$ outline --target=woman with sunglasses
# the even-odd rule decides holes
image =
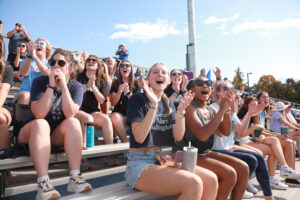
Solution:
[[[33,80],[38,77],[43,75],[44,76],[48,76],[50,72],[50,70],[47,64],[49,58],[51,54],[51,48],[50,44],[47,40],[40,38],[38,38],[35,42],[35,43],[32,42],[28,44],[28,52],[24,61],[20,63],[21,66],[19,72],[21,77],[23,77],[22,83],[18,94],[17,101],[18,104],[29,104],[30,96],[30,91]]]
[[[8,129],[8,127],[11,122],[12,118],[9,109],[4,107],[4,105],[5,101],[10,89],[14,83],[13,78],[13,70],[11,66],[5,62],[5,46],[4,39],[0,37],[0,149],[3,149],[9,147],[11,143],[10,135]]]
[[[187,79],[185,75],[184,77],[181,71],[177,69],[173,69],[170,74],[171,76],[171,82],[165,90],[166,91],[164,91],[168,98],[174,103],[175,107],[176,108],[186,92],[186,89]]]
[[[110,91],[110,95],[111,105],[114,106],[114,110],[113,110],[111,115],[111,119],[113,126],[116,131],[122,142],[126,142],[127,141],[125,124],[125,118],[127,114],[127,105],[129,100],[133,93],[138,92],[140,88],[140,87],[134,77],[132,68],[132,64],[127,60],[122,60],[119,65],[119,69],[117,77],[117,79],[112,82],[111,90]]]
[[[231,107],[232,111],[233,110],[231,118],[232,118],[232,124],[233,124],[231,132],[228,136],[223,135],[222,133],[216,132],[214,136],[214,143],[212,149],[217,152],[232,156],[242,160],[247,163],[249,167],[250,175],[254,172],[256,172],[256,176],[259,183],[263,191],[264,197],[269,200],[273,199],[267,167],[264,159],[262,155],[254,151],[250,151],[249,149],[234,145],[235,134],[242,135],[246,131],[251,117],[256,115],[261,112],[265,105],[259,105],[251,106],[241,124],[236,114],[237,112],[237,107],[238,99],[234,95],[235,100]],[[220,104],[224,96],[233,89],[232,85],[226,81],[215,85],[214,90],[214,97],[215,103],[211,104],[216,110],[220,110]],[[252,186],[250,181],[250,186],[248,185],[248,190],[254,193],[258,192],[256,188]]]
[[[102,132],[105,144],[113,144],[113,129],[111,121],[108,115],[103,113],[99,108],[99,104],[100,105],[107,101],[107,78],[102,69],[101,64],[98,57],[94,55],[90,55],[85,62],[85,67],[82,73],[77,76],[77,80],[84,85],[84,92],[83,101],[80,109],[76,117],[80,120],[83,136],[83,148],[86,149],[86,128],[85,124],[89,122],[93,122],[93,124],[102,128]]]
[[[130,142],[130,148],[125,175],[125,178],[130,187],[146,192],[164,196],[178,195],[178,199],[191,200],[197,200],[204,199],[206,200],[215,199],[218,185],[217,178],[212,172],[200,167],[196,167],[196,175],[185,170],[159,165],[154,155],[161,155],[161,146],[175,146],[175,141],[180,141],[184,135],[185,127],[185,108],[189,105],[195,95],[188,91],[178,106],[177,112],[172,103],[163,92],[169,81],[169,75],[167,67],[160,63],[156,63],[150,69],[149,74],[143,82],[144,93],[136,93],[129,99],[128,108],[127,122],[129,126]]]
[[[247,186],[249,174],[249,169],[247,164],[241,160],[228,155],[212,151],[209,150],[213,147],[214,133],[222,133],[227,137],[231,131],[231,117],[233,110],[231,110],[230,105],[233,100],[232,98],[233,92],[228,92],[224,97],[220,103],[220,109],[218,112],[213,108],[207,104],[209,97],[210,99],[212,82],[205,77],[198,77],[197,79],[189,82],[187,89],[196,94],[193,100],[186,110],[186,125],[187,123],[185,134],[183,140],[178,143],[178,148],[186,147],[190,141],[194,147],[198,148],[198,152],[199,154],[197,164],[199,166],[208,169],[217,175],[219,181],[219,185],[217,199],[227,199],[231,193],[231,199],[242,199],[244,195]]]
[[[239,140],[240,145],[249,149],[254,150],[264,156],[268,154],[267,164],[268,162],[268,168],[270,179],[270,184],[272,188],[284,190],[288,189],[288,186],[275,177],[275,174],[277,162],[279,163],[281,167],[280,172],[280,176],[286,178],[291,178],[295,179],[299,178],[300,174],[298,173],[288,166],[288,164],[285,158],[283,149],[278,138],[273,136],[264,135],[265,129],[263,125],[253,123],[257,114],[249,119],[249,126],[244,133],[240,135],[243,138]],[[251,97],[247,97],[237,116],[243,122],[247,116],[247,113],[250,108],[257,106],[257,102],[255,98]],[[262,130],[262,135],[255,137],[254,132],[257,128]],[[262,102],[260,105],[264,108],[266,102]],[[253,136],[251,140],[250,134]]]
[[[60,197],[59,192],[54,189],[51,185],[48,173],[48,169],[51,146],[63,146],[68,158],[70,173],[69,183],[67,189],[70,192],[85,192],[92,189],[91,185],[83,180],[80,173],[80,167],[82,144],[82,134],[79,120],[75,118],[82,102],[83,92],[83,88],[81,84],[74,80],[69,80],[69,76],[74,69],[73,62],[73,57],[71,53],[57,48],[49,61],[51,68],[50,76],[41,76],[35,79],[32,84],[30,99],[31,105],[31,114],[27,120],[27,122],[20,131],[18,138],[18,142],[29,144],[30,155],[37,173],[38,190],[36,199],[56,199]]]

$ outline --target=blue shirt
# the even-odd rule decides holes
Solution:
[[[267,114],[266,110],[263,110],[259,115],[259,123],[264,126],[265,124],[265,120],[267,116]]]
[[[173,137],[172,126],[176,121],[176,112],[173,103],[169,101],[170,106],[173,111],[170,115],[166,114],[168,113],[167,107],[163,101],[159,101],[155,116],[150,130],[146,138],[142,144],[139,144],[135,139],[132,132],[131,126],[131,122],[141,122],[144,118],[150,108],[150,102],[147,97],[145,93],[135,93],[130,97],[128,104],[126,121],[130,128],[129,128],[128,132],[130,136],[130,148],[146,147],[159,146],[175,146],[175,140]],[[143,134],[145,133],[140,133]]]
[[[128,60],[129,50],[126,50],[127,54],[128,53],[126,56],[125,52],[124,54],[122,50],[119,50],[118,54],[120,59],[123,60]]]
[[[34,79],[43,75],[40,71],[35,61],[32,59],[28,74],[28,75],[23,78],[19,93],[23,92],[25,91],[30,92],[31,86]],[[48,62],[49,61],[45,60],[41,62],[50,69],[50,66],[48,66]],[[20,64],[21,68],[22,66],[23,62],[24,64],[25,58]]]
[[[275,132],[277,133],[281,133],[281,126],[284,126],[284,124],[282,124],[279,120],[282,116],[282,114],[280,112],[276,111],[275,111],[272,116],[270,120],[270,129]]]

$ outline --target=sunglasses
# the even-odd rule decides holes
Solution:
[[[181,76],[183,74],[181,73],[177,72],[179,73],[174,72],[173,71],[172,76]]]
[[[230,91],[228,90],[232,89],[227,86],[223,86],[223,90],[226,91]]]
[[[52,59],[49,61],[49,65],[52,66],[54,66],[56,63],[57,62],[60,67],[63,67],[67,64],[66,61],[62,60],[56,60]]]
[[[124,67],[129,68],[130,68],[130,64],[122,64],[121,63],[120,68],[126,68]]]
[[[212,85],[212,81],[208,80],[205,81],[201,80],[195,80],[196,85],[201,87],[202,86],[205,84],[206,86],[211,87]]]
[[[23,48],[27,46],[25,45],[18,45],[18,47],[23,47]]]
[[[77,53],[74,55],[77,57],[80,55]]]
[[[44,42],[36,42],[35,44],[37,45],[44,46]]]
[[[92,62],[93,63],[97,62],[97,59],[88,58],[86,61],[87,63]]]

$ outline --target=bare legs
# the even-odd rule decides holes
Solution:
[[[57,146],[64,146],[69,162],[69,166],[70,170],[78,169],[80,168],[81,152],[81,147],[82,135],[79,121],[74,118],[68,118],[61,122],[56,128],[50,136],[50,129],[49,125],[47,121],[43,119],[37,119],[30,122],[25,125],[21,130],[19,136],[19,141],[23,143],[28,143],[31,157],[34,165],[37,172],[37,177],[46,176],[48,173],[48,169],[50,153],[51,144]]]
[[[289,139],[285,139],[287,140],[280,140],[280,144],[281,143],[284,155],[287,165],[293,169],[295,169],[295,149],[293,141]]]
[[[196,172],[198,176],[186,171],[170,167],[165,167],[156,165],[152,165],[143,171],[135,184],[135,188],[147,192],[152,193],[163,196],[179,195],[178,198],[180,200],[197,200],[204,199],[206,200],[215,199],[217,190],[216,190],[215,186],[211,189],[207,188],[213,185],[217,185],[217,181],[216,176],[212,173],[199,167]]]
[[[117,112],[113,112],[111,115],[111,119],[113,127],[116,131],[122,142],[127,142],[126,129],[125,124],[125,120],[123,115]]]
[[[214,152],[209,152],[206,157],[203,156],[199,156],[197,165],[205,168],[213,172],[217,175],[219,183],[219,187],[218,192],[217,199],[228,199],[231,191],[231,198],[235,200],[236,199],[242,199],[247,186],[249,174],[249,168],[247,164],[241,160],[231,156],[220,153]]]
[[[19,92],[17,99],[17,103],[20,104],[24,104],[29,105],[30,99],[30,92],[25,91],[20,93]]]
[[[9,147],[11,145],[11,141],[9,132],[8,130],[8,126],[11,122],[11,117],[10,113],[7,109],[3,108],[0,108],[0,149],[3,149]]]
[[[99,126],[102,128],[102,132],[105,144],[112,144],[113,142],[113,131],[112,124],[109,117],[105,114],[100,112],[95,112],[91,114],[89,114],[85,112],[80,110],[76,116],[77,120],[78,118],[81,124],[81,127],[83,135],[83,146],[85,149],[86,145],[86,132],[85,123],[89,122],[93,122],[95,124],[93,125]]]

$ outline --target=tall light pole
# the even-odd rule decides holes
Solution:
[[[251,73],[247,73],[247,79],[248,89],[248,93],[250,91],[249,82],[249,75],[253,74]]]
[[[196,36],[195,29],[195,25],[194,6],[194,0],[187,0],[187,4],[188,10],[187,8],[188,14],[188,21],[189,39],[189,43],[187,46],[187,69],[188,71],[192,71],[194,75],[194,77],[196,77],[198,72],[197,65],[196,51],[196,47],[195,36]]]

